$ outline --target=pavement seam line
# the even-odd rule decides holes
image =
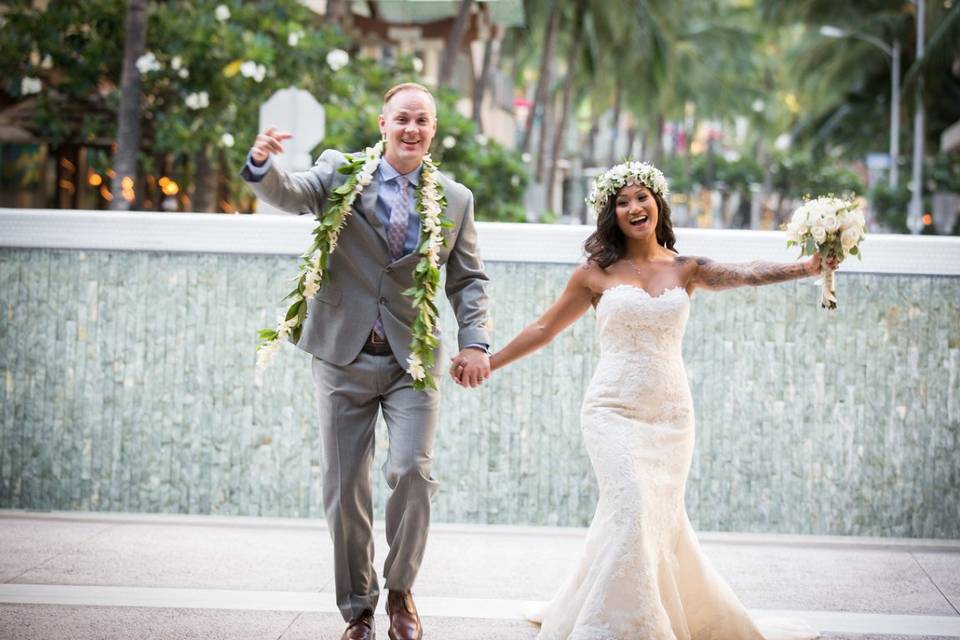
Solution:
[[[232,589],[193,589],[141,587],[15,584],[0,586],[0,603],[84,607],[142,607],[171,609],[285,611],[293,613],[339,613],[333,593],[256,591]],[[875,613],[819,610],[779,610],[750,608],[749,613],[756,619],[770,616],[805,619],[826,634],[867,634],[871,637],[882,635],[960,637],[960,617],[922,614],[879,614]],[[534,602],[514,599],[459,598],[418,596],[421,614],[425,618],[472,618],[490,620],[523,620],[522,610]],[[386,613],[379,605],[377,614]]]
[[[946,602],[958,616],[960,616],[960,612],[950,599],[933,579],[919,560],[915,556],[913,552],[909,552],[910,556],[932,584],[937,590]]]
[[[285,627],[276,640],[282,640],[283,637],[290,629],[299,619],[303,614],[303,612],[298,612],[294,617],[292,621]]]
[[[42,566],[47,563],[71,552],[78,552],[81,547],[98,536],[108,531],[121,526],[120,524],[106,525],[103,529],[97,531],[88,537],[82,540],[78,543],[70,550],[62,551],[42,560],[36,564],[26,569],[18,575],[12,577],[4,582],[6,584],[13,584],[13,581],[18,579],[24,576],[28,573]]]

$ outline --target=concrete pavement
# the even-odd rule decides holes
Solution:
[[[339,638],[343,625],[334,604],[331,543],[324,524],[314,520],[154,515],[0,511],[0,639],[210,638],[290,640]],[[945,541],[703,533],[699,535],[705,551],[746,605],[758,616],[784,614],[809,620],[829,638],[960,638],[960,541]],[[424,564],[415,591],[428,639],[472,640],[536,638],[536,628],[521,619],[525,605],[548,599],[580,548],[584,530],[502,526],[434,525]],[[386,546],[379,529],[378,558],[384,557]],[[377,626],[385,637],[386,618],[380,614]]]

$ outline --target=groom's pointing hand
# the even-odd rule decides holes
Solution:
[[[458,355],[452,358],[451,375],[456,382],[464,387],[473,388],[481,385],[491,375],[489,356],[483,351],[477,348],[466,347]]]
[[[291,133],[277,131],[275,127],[271,127],[258,135],[250,152],[253,160],[256,164],[261,165],[266,161],[269,155],[283,152],[282,142],[293,137]]]

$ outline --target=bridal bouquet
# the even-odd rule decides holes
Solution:
[[[852,254],[862,260],[859,245],[864,239],[866,231],[864,215],[855,200],[826,196],[807,201],[795,211],[790,222],[785,226],[788,247],[797,246],[802,247],[800,256],[810,256],[819,251],[824,262],[831,257],[841,261]],[[836,309],[837,299],[835,293],[835,274],[824,264],[822,269],[821,308]]]

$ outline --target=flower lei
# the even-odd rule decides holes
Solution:
[[[662,172],[652,164],[646,162],[628,161],[612,167],[596,178],[586,202],[594,211],[598,217],[603,211],[609,198],[613,196],[623,186],[635,184],[645,186],[665,200],[669,195],[669,189],[667,181]]]
[[[261,372],[268,365],[284,340],[289,338],[298,343],[307,313],[307,300],[317,293],[325,280],[330,256],[336,248],[339,236],[356,198],[371,181],[382,157],[385,143],[382,139],[374,146],[352,157],[338,171],[349,176],[344,184],[333,190],[313,232],[314,241],[302,256],[296,286],[284,299],[292,302],[275,329],[263,329],[258,332],[260,342],[257,348],[257,367]],[[442,231],[454,225],[443,214],[446,201],[442,186],[437,179],[438,167],[428,153],[424,158],[417,194],[416,208],[420,219],[422,241],[416,251],[421,257],[414,271],[414,286],[404,291],[418,312],[413,324],[407,371],[414,379],[414,389],[438,388],[430,372],[434,362],[434,350],[439,344],[434,332],[439,314],[435,301],[440,280],[439,249],[447,244]]]

